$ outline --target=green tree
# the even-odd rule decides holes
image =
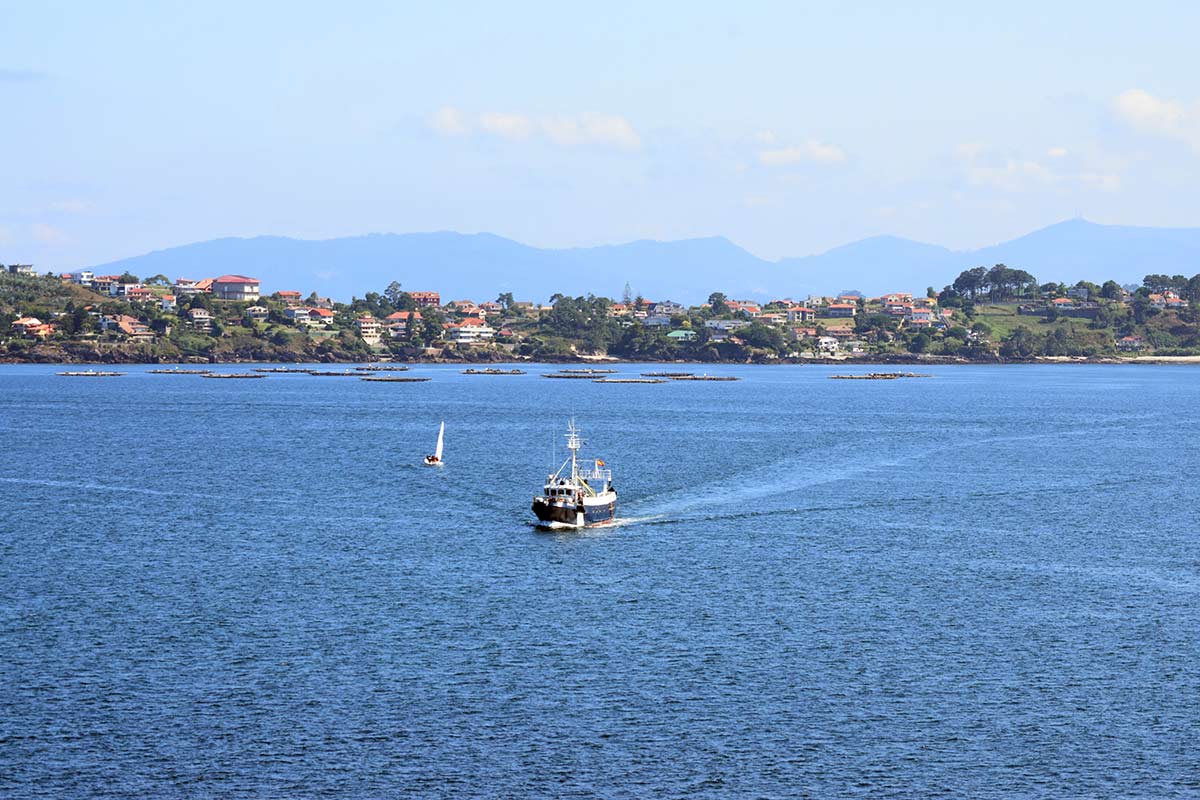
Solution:
[[[394,280],[389,283],[384,292],[384,294],[391,303],[395,306],[403,293],[403,292],[400,282]]]
[[[727,298],[725,294],[721,292],[712,292],[708,298],[708,303],[711,309],[712,314],[718,316],[726,314],[730,311],[727,302]]]
[[[500,304],[506,311],[511,310],[515,302],[514,296],[512,292],[503,292],[498,295],[496,302]]]

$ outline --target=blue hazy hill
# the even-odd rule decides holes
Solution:
[[[947,284],[963,269],[1002,262],[1031,272],[1041,280],[1138,282],[1149,272],[1192,275],[1200,271],[1200,230],[1101,225],[1072,219],[1006,242],[972,251],[958,251],[893,236],[874,236],[815,255],[771,261],[760,259],[721,236],[665,242],[645,240],[597,247],[557,249],[535,248],[492,234],[427,233],[379,234],[314,241],[271,236],[219,239],[166,249],[93,267],[97,272],[196,278],[232,272],[260,277],[265,291],[292,289],[345,299],[385,288],[394,279],[410,290],[437,290],[446,298],[490,299],[508,290],[519,298],[545,301],[553,293],[620,296],[626,283],[647,298],[699,303],[714,289],[735,297],[799,297],[854,288],[871,295],[892,291],[918,291]]]

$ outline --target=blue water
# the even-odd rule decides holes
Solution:
[[[45,366],[0,366],[0,797],[1200,797],[1200,544],[1195,482],[1199,469],[1200,368],[1069,366],[936,367],[934,379],[882,382],[828,380],[832,367],[723,367],[742,382],[620,386],[522,377],[467,377],[448,367],[413,367],[431,383],[392,384],[286,375],[248,382],[146,374],[139,366],[117,379],[66,379]],[[528,510],[570,414],[615,473],[622,525],[580,534],[536,533]],[[418,467],[446,419],[446,468]]]

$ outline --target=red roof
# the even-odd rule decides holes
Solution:
[[[395,322],[400,321],[408,321],[410,318],[421,319],[421,312],[412,311],[398,311],[389,315],[384,319]]]
[[[319,308],[310,308],[309,311],[310,316],[329,317],[333,317],[334,313],[331,310]]]
[[[229,283],[244,284],[260,284],[259,280],[254,278],[237,275],[225,275],[212,280],[213,284]]]

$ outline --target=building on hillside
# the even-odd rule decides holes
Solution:
[[[1138,336],[1130,335],[1121,338],[1117,340],[1116,345],[1117,349],[1123,351],[1141,351],[1145,345],[1142,337]]]
[[[188,297],[202,292],[198,287],[198,281],[184,278],[178,278],[175,282],[173,288],[177,296]]]
[[[669,328],[671,325],[671,319],[669,316],[657,314],[653,314],[646,317],[643,321],[643,325],[647,327],[665,327]]]
[[[313,325],[322,326],[328,326],[333,324],[335,320],[335,316],[332,310],[325,308],[314,307],[308,309],[309,313],[309,323]]]
[[[310,309],[303,307],[288,307],[284,312],[286,317],[295,324],[300,325],[310,323]]]
[[[54,332],[54,325],[42,322],[39,318],[33,317],[23,317],[14,321],[11,325],[12,331],[14,335],[25,337],[46,338]]]
[[[256,322],[266,321],[269,317],[269,311],[266,307],[255,305],[247,308],[245,312],[246,319]]]
[[[838,339],[831,336],[820,336],[817,340],[818,351],[825,354],[832,355],[836,354],[839,350],[840,345]]]
[[[477,317],[470,317],[457,322],[446,325],[447,337],[452,342],[468,344],[490,340],[495,336],[495,330],[488,325],[485,320]]]
[[[857,312],[857,304],[853,303],[833,303],[828,306],[826,310],[829,317],[854,317]]]
[[[284,290],[286,291],[279,291],[275,293],[279,300],[290,306],[300,305],[302,300],[301,293],[297,291]]]
[[[103,295],[111,295],[113,287],[118,284],[119,276],[106,275],[104,276],[94,276],[90,287],[93,291]]]
[[[726,307],[733,313],[742,313],[752,317],[755,317],[761,314],[761,307],[756,303],[752,301],[742,300],[726,300]]]
[[[187,313],[189,325],[194,329],[206,332],[212,330],[212,316],[206,309],[199,307],[190,309]]]
[[[438,292],[422,291],[417,291],[408,293],[418,308],[427,308],[432,307],[437,308],[441,306],[440,294]]]
[[[141,285],[125,285],[125,295],[126,299],[132,302],[149,302],[154,301],[155,297],[152,291],[146,287]]]
[[[25,264],[12,264],[7,267],[8,272],[15,275],[19,275],[32,276],[36,274],[35,269],[33,265]]]
[[[176,296],[168,294],[163,296],[160,301],[160,309],[165,312],[177,310],[177,303]]]
[[[911,304],[915,301],[912,293],[902,292],[884,294],[880,298],[880,303],[886,306],[896,304]],[[839,301],[842,299],[839,296]]]
[[[802,306],[798,306],[787,309],[787,321],[790,323],[800,323],[809,322],[815,319],[815,311],[810,308]]]
[[[130,339],[137,341],[143,341],[152,342],[154,339],[154,332],[150,328],[135,317],[127,315],[118,315],[115,319],[117,328]]]
[[[409,338],[415,330],[415,326],[421,321],[422,317],[420,311],[397,311],[385,317],[384,324],[391,338],[405,339]]]
[[[750,325],[749,321],[742,319],[715,319],[705,321],[705,326],[712,331],[719,331],[723,333],[727,333],[735,331]]]
[[[502,313],[504,309],[503,305],[495,301],[490,301],[480,304],[479,308],[480,316],[498,314]]]
[[[237,275],[225,275],[212,280],[211,291],[215,298],[223,300],[238,301],[257,301],[260,297],[260,283],[258,279]]]
[[[679,329],[672,331],[667,334],[667,338],[680,342],[690,342],[695,340],[697,336],[696,330]]]
[[[462,300],[456,300],[452,301],[446,305],[446,311],[454,313],[463,314],[469,316],[478,316],[480,308],[474,301],[467,299]]]
[[[682,315],[688,311],[687,307],[679,303],[668,300],[653,303],[648,310],[653,315],[660,315],[669,317],[673,316]]]
[[[355,326],[360,336],[366,343],[374,345],[379,344],[381,340],[381,326],[379,321],[373,316],[369,314],[365,314],[355,320]]]
[[[91,287],[94,276],[93,272],[89,270],[81,270],[71,274],[73,282],[85,287]]]

